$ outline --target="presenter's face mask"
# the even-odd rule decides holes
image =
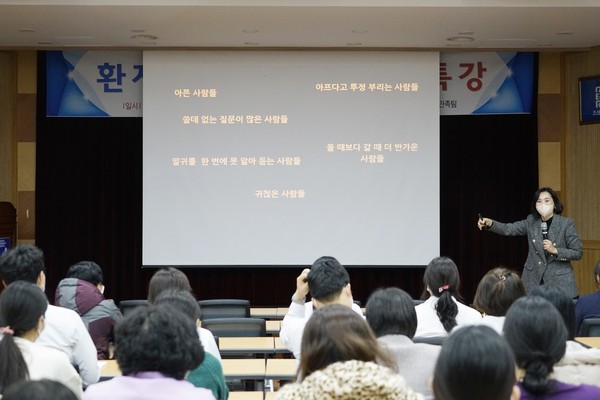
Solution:
[[[543,218],[547,218],[553,215],[554,203],[551,196],[546,192],[542,192],[536,204],[536,209]]]

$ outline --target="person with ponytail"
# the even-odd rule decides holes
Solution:
[[[454,261],[447,257],[437,257],[430,262],[425,271],[423,280],[425,285],[426,293],[430,298],[415,307],[418,321],[415,337],[431,337],[448,335],[453,328],[459,325],[469,325],[481,322],[482,315],[476,310],[459,302],[460,296],[459,290],[460,280],[458,269]]]
[[[600,388],[586,384],[578,385],[568,384],[554,379],[553,374],[554,365],[564,356],[566,350],[567,330],[559,311],[546,299],[536,296],[528,296],[516,300],[507,312],[504,327],[504,337],[512,349],[516,359],[518,384],[521,390],[521,400],[553,400],[574,399],[583,400],[600,399]]]
[[[25,380],[51,379],[62,383],[68,387],[78,398],[82,398],[82,381],[76,370],[71,364],[67,355],[58,350],[42,346],[35,343],[45,325],[44,315],[48,306],[47,300],[44,293],[35,284],[23,281],[18,281],[9,285],[0,295],[0,332],[3,336],[0,342],[0,394],[4,393],[5,389],[12,384]]]

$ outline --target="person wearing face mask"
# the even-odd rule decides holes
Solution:
[[[562,287],[573,298],[578,298],[578,291],[571,261],[582,259],[582,242],[576,230],[574,221],[561,215],[565,208],[552,188],[540,188],[534,193],[531,204],[531,213],[526,219],[510,223],[504,223],[488,218],[480,217],[477,223],[479,230],[485,230],[507,236],[527,236],[529,248],[522,275],[522,281],[528,294],[535,287],[545,284]]]
[[[65,278],[60,281],[55,294],[55,305],[70,309],[78,313],[83,321],[96,347],[98,360],[112,358],[109,344],[112,340],[114,326],[122,320],[122,314],[113,300],[105,299],[104,294],[103,273],[99,265],[92,261],[80,261],[70,267]]]

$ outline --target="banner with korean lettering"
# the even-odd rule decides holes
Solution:
[[[471,53],[440,53],[440,115],[499,114],[509,114],[532,113],[534,77],[534,53],[520,52],[475,52]]]
[[[47,65],[47,98],[46,115],[60,117],[142,117],[142,86],[143,78],[142,51],[50,51],[46,53]]]

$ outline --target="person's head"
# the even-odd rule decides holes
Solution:
[[[199,321],[201,310],[199,305],[192,293],[186,290],[176,289],[169,289],[160,293],[155,299],[153,304],[158,305],[166,304],[178,309],[187,316],[194,322]]]
[[[473,306],[483,314],[494,316],[504,316],[514,301],[519,298],[525,296],[525,291],[524,286],[518,274],[515,272],[506,268],[499,267],[489,270],[480,281],[476,290]]]
[[[100,288],[104,286],[104,281],[103,274],[102,270],[98,264],[92,261],[80,261],[69,268],[66,275],[67,278],[74,278],[82,280],[90,283]]]
[[[403,290],[393,287],[388,288],[379,289],[372,293],[366,304],[366,319],[372,329],[377,337],[397,334],[404,335],[410,338],[414,337],[417,326],[417,317],[413,300],[411,296]]]
[[[353,360],[378,362],[393,368],[393,363],[387,353],[380,347],[374,334],[364,319],[350,308],[339,304],[332,304],[319,309],[314,312],[305,327],[302,338],[301,347],[302,354],[298,373],[302,380],[315,371],[320,370],[335,362]]]
[[[560,314],[554,306],[544,298],[537,296],[527,296],[516,300],[507,312],[503,328],[504,337],[513,351],[517,364],[523,375],[522,385],[529,392],[533,394],[541,394],[550,392],[553,388],[549,376],[553,370],[553,366],[564,356],[566,349],[567,332],[564,323]]]
[[[432,391],[436,400],[509,400],[516,389],[514,385],[516,380],[514,355],[506,342],[498,333],[488,326],[480,325],[473,325],[463,327],[450,335],[443,345],[435,366],[432,384]]]
[[[33,283],[22,281],[16,281],[6,287],[0,295],[0,332],[4,335],[0,343],[0,394],[12,383],[29,377],[28,369],[22,354],[12,337],[21,337],[33,341],[37,338],[44,327],[44,314],[48,306],[48,302],[45,295],[39,287]]]
[[[115,328],[115,357],[124,376],[147,371],[155,371],[178,380],[183,379],[188,371],[197,367],[204,360],[204,350],[199,339],[195,324],[191,319],[176,308],[165,304],[159,305],[152,304],[147,307],[139,307],[126,316]]]
[[[148,299],[149,303],[153,303],[155,299],[162,291],[170,289],[178,289],[192,292],[192,288],[186,275],[181,270],[171,267],[158,269],[149,281],[148,292]]]
[[[534,288],[529,294],[531,296],[538,296],[546,299],[558,310],[564,322],[567,333],[567,337],[569,340],[573,340],[575,336],[576,324],[575,305],[572,298],[561,288],[557,286],[542,285]]]
[[[14,248],[3,253],[0,257],[0,276],[5,286],[17,281],[25,281],[36,284],[44,291],[46,282],[45,275],[45,262],[43,252],[34,245],[25,244],[23,245],[18,245]]]
[[[351,307],[352,303],[352,298],[349,275],[345,268],[333,257],[326,256],[318,259],[314,262],[308,274],[307,279],[310,294],[313,299],[313,302],[317,308],[330,304],[338,303]]]
[[[530,208],[531,213],[538,216],[546,218],[550,217],[553,214],[562,214],[564,207],[557,194],[553,189],[546,187],[538,189],[533,195]]]
[[[458,308],[452,297],[455,296],[460,297],[459,291],[460,281],[459,272],[457,267],[453,260],[447,257],[437,257],[432,260],[425,269],[423,280],[427,290],[432,296],[439,298],[436,307],[437,314],[445,330],[449,332],[457,325],[456,316],[458,313]]]
[[[75,393],[66,386],[60,382],[48,379],[43,379],[39,380],[27,380],[19,382],[9,386],[1,399],[5,400],[77,400]]]

